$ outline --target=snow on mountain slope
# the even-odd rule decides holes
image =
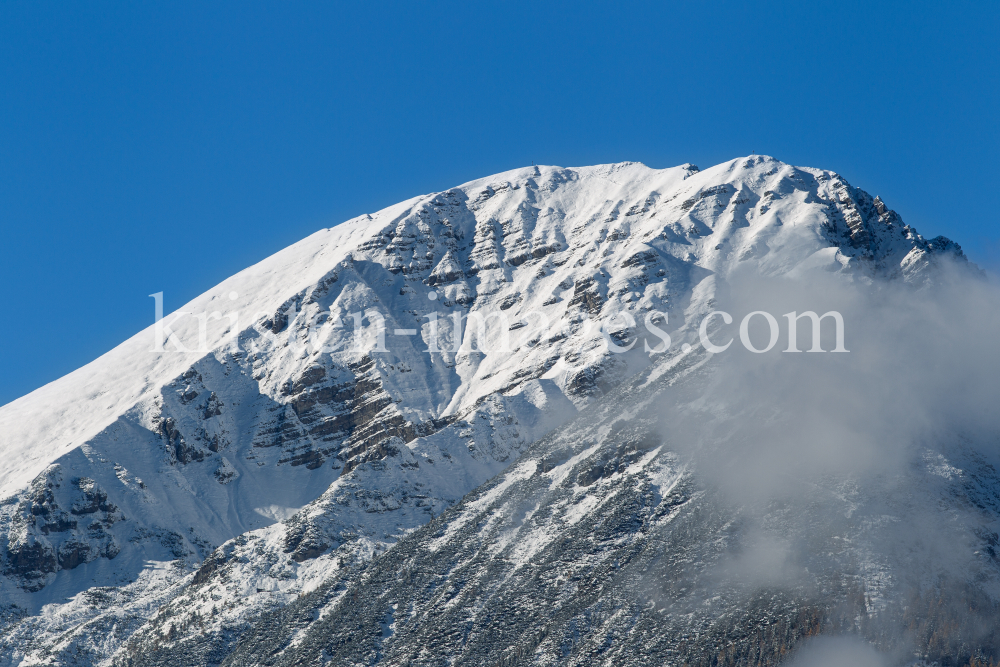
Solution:
[[[163,601],[210,580],[227,608],[213,626],[224,637],[209,650],[225,650],[236,627],[380,552],[510,464],[524,448],[651,363],[642,338],[653,347],[661,342],[644,325],[647,313],[679,343],[695,343],[698,324],[727,280],[744,270],[785,277],[820,267],[862,282],[882,277],[920,283],[941,255],[964,259],[958,246],[944,239],[925,241],[882,204],[829,171],[791,167],[765,156],[750,156],[700,172],[691,165],[655,171],[636,162],[572,169],[537,167],[515,170],[406,202],[317,233],[217,286],[181,309],[190,315],[166,318],[174,332],[157,353],[155,326],[72,374],[0,409],[0,443],[6,464],[0,474],[0,528],[6,544],[0,581],[8,622],[3,651],[9,663],[53,653],[88,665],[108,658]],[[454,314],[490,316],[485,338],[463,325],[460,347],[453,330]],[[171,560],[169,593],[147,572]],[[627,354],[613,354],[607,343],[641,339]],[[90,602],[96,589],[118,597],[111,608]],[[171,631],[174,643],[191,634],[192,620]],[[116,622],[123,608],[138,610],[129,625]]]
[[[186,354],[169,342],[161,353],[152,352],[156,343],[152,326],[86,366],[34,392],[0,408],[0,433],[6,464],[0,472],[0,497],[6,497],[23,487],[55,459],[77,447],[189,368],[203,354],[195,350]],[[352,247],[364,242],[374,231],[370,216],[363,216],[327,230],[323,230],[232,277],[179,309],[190,313],[237,312],[248,314],[273,313],[287,297],[314,285],[328,273],[330,268],[348,256]],[[172,326],[181,340],[196,348],[198,339],[198,321],[192,317],[183,317]],[[207,322],[208,341],[217,342],[224,334],[228,321],[209,318]],[[411,202],[404,202],[378,213],[388,219],[400,214]]]
[[[635,375],[580,416],[529,448],[515,464],[352,576],[337,576],[245,630],[221,664],[228,666],[350,664],[428,665],[778,665],[817,634],[856,636],[878,647],[886,665],[993,664],[1000,655],[1000,562],[997,549],[1000,520],[999,430],[993,417],[964,424],[965,434],[951,433],[946,393],[895,383],[896,358],[884,358],[867,373],[868,360],[817,354],[750,364],[750,376],[728,372],[729,360],[696,350]],[[981,389],[997,390],[996,360],[963,358],[967,365],[989,360],[989,372],[980,374],[961,363],[949,373],[923,375],[947,384],[958,377],[972,386],[959,394],[985,416],[991,399],[974,400]],[[157,642],[147,635],[118,664],[181,665],[193,655],[186,643]],[[879,348],[923,349],[891,336]],[[199,583],[186,595],[193,600],[214,590]],[[774,387],[789,379],[794,396]],[[962,355],[944,352],[946,363],[961,361]],[[822,664],[857,664],[843,658]]]

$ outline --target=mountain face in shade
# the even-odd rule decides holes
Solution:
[[[727,648],[732,625],[711,625],[712,606],[680,612],[711,586],[672,589],[682,566],[649,558],[682,537],[718,554],[739,514],[705,491],[694,464],[660,441],[660,398],[679,381],[690,395],[666,401],[671,408],[695,403],[714,366],[700,346],[699,325],[748,275],[795,284],[818,273],[861,293],[887,283],[931,290],[942,265],[967,264],[959,246],[943,238],[925,240],[882,203],[830,171],[792,167],[765,156],[751,156],[700,171],[691,164],[657,171],[635,162],[574,169],[523,168],[408,201],[319,232],[232,277],[94,362],[0,409],[0,536],[2,540],[0,665],[52,659],[63,664],[261,664],[264,654],[295,662],[405,660],[531,661],[582,662],[581,646],[610,641],[620,657],[636,650],[607,637],[662,642],[665,657]],[[834,594],[765,602],[786,649],[814,623],[826,623],[833,603],[866,606],[863,580]],[[502,617],[504,645],[483,644]],[[648,569],[657,594],[636,592]],[[460,586],[453,570],[459,560],[470,568]],[[621,421],[638,395],[647,407]],[[440,625],[403,621],[412,618],[440,615]],[[867,527],[845,523],[840,534],[853,536]],[[964,467],[988,478],[987,461]],[[539,559],[551,565],[544,571],[523,569]],[[551,593],[571,580],[576,594]],[[482,578],[486,599],[467,583]],[[604,533],[605,547],[585,546]]]

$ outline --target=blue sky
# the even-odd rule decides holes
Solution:
[[[0,4],[0,165],[0,405],[87,363],[152,322],[154,292],[163,291],[170,311],[226,277],[325,226],[412,196],[533,162],[566,166],[634,160],[659,168],[692,161],[702,167],[756,151],[791,163],[832,169],[884,200],[925,236],[952,236],[982,266],[1000,265],[997,170],[1000,106],[1000,3],[966,2],[611,3],[582,1],[497,3],[7,2]]]

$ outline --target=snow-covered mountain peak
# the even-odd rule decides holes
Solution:
[[[97,586],[120,586],[140,607],[179,594],[204,558],[215,553],[199,573],[199,585],[213,581],[212,567],[246,581],[267,581],[230,620],[283,603],[345,563],[368,557],[436,515],[512,463],[527,446],[656,361],[651,323],[673,337],[672,357],[683,342],[697,344],[697,323],[711,308],[718,289],[742,271],[790,277],[821,268],[861,282],[882,278],[921,282],[939,256],[963,258],[959,246],[941,238],[927,242],[884,205],[833,172],[796,167],[756,154],[701,170],[690,164],[659,170],[632,162],[576,168],[534,165],[424,195],[321,231],[226,280],[84,368],[0,408],[0,443],[6,464],[0,472],[0,529],[6,541],[0,586],[13,614],[29,614]],[[152,562],[176,561],[175,576],[148,573]],[[608,345],[631,340],[639,343],[620,355]],[[64,610],[73,618],[102,611]]]

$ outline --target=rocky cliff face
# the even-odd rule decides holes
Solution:
[[[607,396],[663,356],[673,358],[682,343],[698,346],[697,327],[728,282],[743,272],[791,278],[819,267],[860,285],[888,279],[922,285],[943,257],[965,262],[957,245],[944,239],[924,240],[881,203],[829,171],[793,167],[756,155],[701,171],[691,165],[658,171],[633,163],[573,169],[538,167],[517,170],[409,201],[321,232],[235,276],[182,308],[189,315],[168,317],[169,331],[151,328],[78,372],[0,409],[0,433],[8,465],[0,480],[4,631],[1,656],[11,664],[48,655],[65,663],[156,662],[156,655],[208,664],[224,659],[256,618],[308,595],[335,596],[366,564],[509,466],[535,441]],[[637,463],[656,447],[642,439],[621,443],[577,476],[587,489]],[[673,336],[673,348],[656,356],[662,340],[650,324]]]
[[[799,645],[818,634],[862,636],[880,649],[889,664],[988,664],[1000,654],[997,590],[1000,570],[995,547],[1000,480],[995,467],[967,442],[949,449],[950,458],[922,451],[913,464],[874,479],[851,475],[782,480],[789,488],[758,503],[737,502],[704,474],[708,459],[734,453],[729,444],[707,452],[678,441],[685,414],[699,413],[701,433],[746,429],[747,416],[715,410],[708,416],[699,406],[714,370],[701,354],[695,354],[638,375],[579,418],[532,446],[514,465],[352,576],[337,576],[245,631],[222,665],[386,664],[391,665],[485,664],[774,665],[785,663]],[[120,657],[119,665],[184,664],[195,641],[151,649],[156,643],[145,638]],[[186,596],[190,603],[212,593],[210,584],[193,585]]]

